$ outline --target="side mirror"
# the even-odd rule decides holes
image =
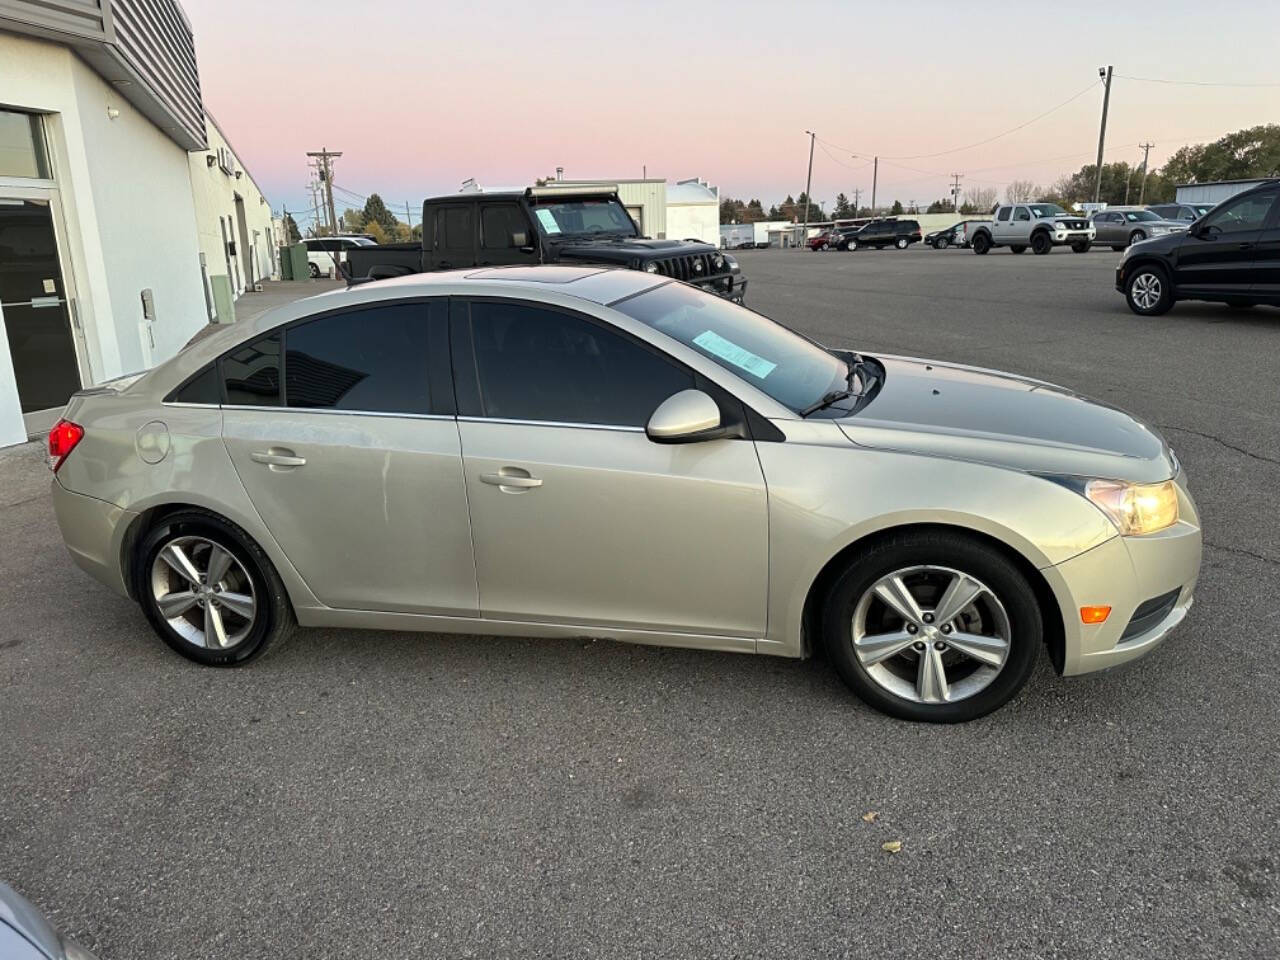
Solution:
[[[523,231],[514,231],[511,235],[511,246],[517,248],[523,248],[529,246],[529,241],[528,234]]]
[[[688,389],[675,394],[660,404],[651,416],[646,426],[646,434],[652,442],[669,444],[697,442],[722,438],[728,435],[728,431],[722,427],[719,407],[710,396],[700,390]]]
[[[1209,241],[1215,240],[1220,230],[1216,227],[1212,225],[1203,225],[1196,223],[1190,228],[1190,232],[1198,239]]]

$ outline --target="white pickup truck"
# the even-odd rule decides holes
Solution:
[[[1056,246],[1070,246],[1075,253],[1087,252],[1095,237],[1095,230],[1087,217],[1075,215],[1054,203],[1033,203],[1004,204],[998,207],[992,220],[976,229],[970,237],[970,244],[975,254],[984,255],[994,247],[1008,247],[1012,253],[1021,254],[1029,247],[1037,255],[1047,254]]]

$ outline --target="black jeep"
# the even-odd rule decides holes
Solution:
[[[614,189],[549,185],[529,188],[521,192],[459,194],[429,199],[423,204],[423,242],[357,247],[346,253],[350,279],[375,279],[457,268],[556,263],[595,264],[641,270],[692,283],[733,301],[742,303],[747,283],[735,258],[709,244],[685,240],[656,240],[643,237]]]

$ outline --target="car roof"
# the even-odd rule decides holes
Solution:
[[[449,286],[453,295],[465,294],[465,290],[457,290],[458,283],[501,283],[504,293],[520,290],[541,291],[553,289],[557,292],[601,305],[607,305],[668,281],[668,277],[637,270],[600,266],[558,265],[519,265],[415,274],[358,284],[353,289],[364,291],[393,291],[396,296],[420,296],[443,295],[440,287]],[[341,290],[319,295],[329,296]]]

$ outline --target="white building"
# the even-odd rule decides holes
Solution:
[[[1180,203],[1209,203],[1216,204],[1267,181],[1263,179],[1248,179],[1246,180],[1218,181],[1190,184],[1181,184],[1176,186],[1176,201]]]
[[[234,291],[263,273],[276,237],[257,223],[271,224],[269,210],[246,175],[225,188],[196,183],[196,171],[212,171],[205,158],[209,145],[190,26],[177,0],[0,0],[0,309],[0,447],[46,430],[72,392],[85,386],[144,369],[176,353],[211,316],[229,320],[228,312],[214,308],[218,276],[237,276],[227,284]],[[216,238],[219,218],[230,219],[235,260],[229,262]],[[226,144],[210,123],[216,144]]]
[[[719,247],[720,239],[720,200],[717,188],[700,179],[680,180],[667,189],[666,204],[666,235],[672,239],[699,240]]]

